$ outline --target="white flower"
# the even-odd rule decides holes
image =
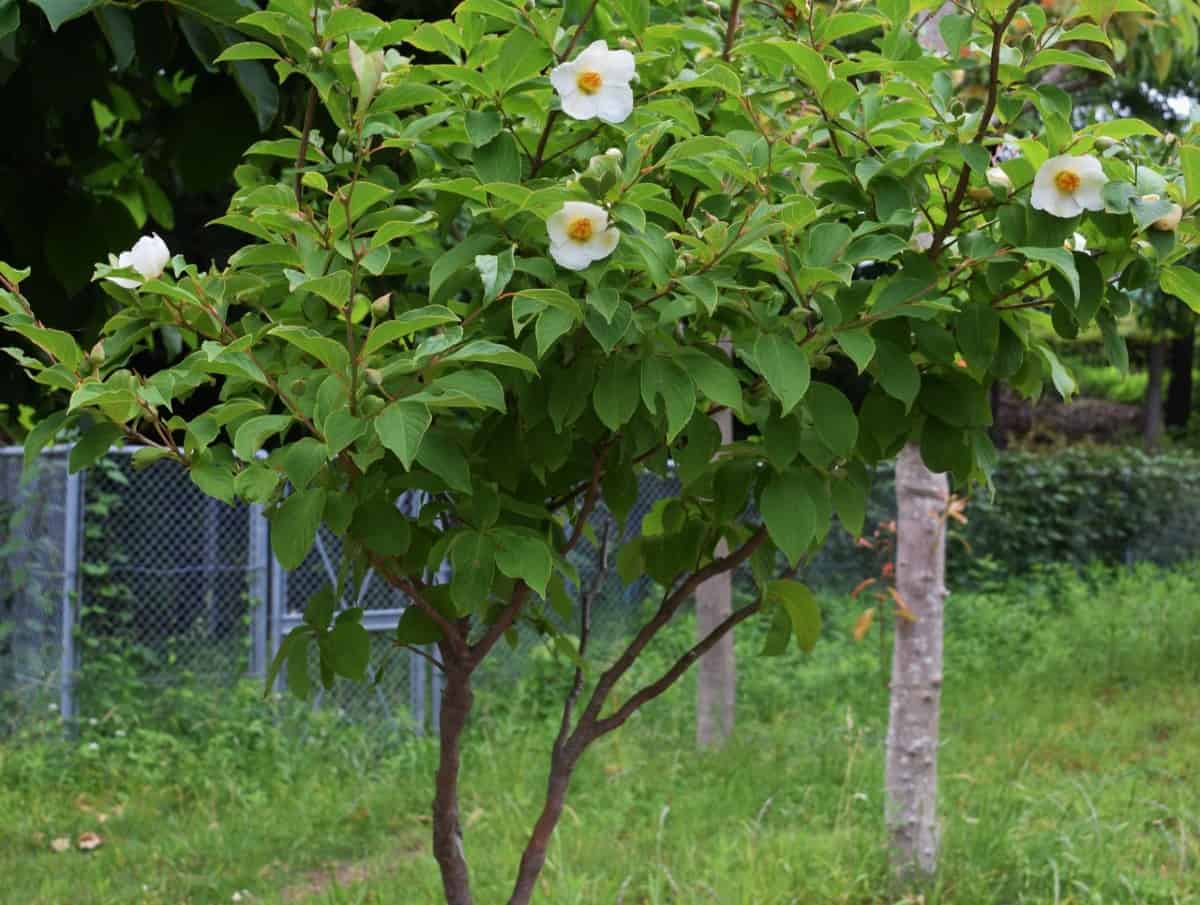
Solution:
[[[633,110],[633,94],[629,84],[635,73],[634,56],[627,50],[609,51],[605,41],[598,41],[591,44],[572,61],[558,65],[550,73],[551,83],[560,97],[563,111],[574,120],[586,120],[597,118],[605,122],[614,124],[623,122]]]
[[[928,231],[922,231],[913,235],[912,242],[918,250],[927,251],[932,247],[933,241],[933,233]]]
[[[1170,211],[1152,224],[1154,229],[1161,231],[1172,231],[1177,228],[1181,220],[1183,211],[1180,205],[1172,203]]]
[[[986,178],[989,185],[993,188],[1007,192],[1011,192],[1013,188],[1013,183],[1007,173],[1001,167],[992,167],[986,170]]]
[[[1049,159],[1038,169],[1034,182],[1031,199],[1033,207],[1060,218],[1072,218],[1086,210],[1100,211],[1104,209],[1102,190],[1107,180],[1099,161],[1091,156],[1077,156],[1061,155]]]
[[[621,150],[615,147],[611,147],[604,152],[606,156],[619,160],[624,156]]]
[[[386,63],[383,51],[377,51],[370,53],[364,52],[352,39],[349,43],[349,59],[352,70],[355,75],[359,88],[359,111],[363,111],[376,92],[383,74],[386,70]]]
[[[615,249],[621,236],[617,227],[608,227],[608,213],[602,208],[590,202],[566,202],[559,211],[551,215],[546,224],[550,240],[550,254],[557,264],[567,269],[576,271],[583,270],[593,262],[608,257]]]
[[[155,279],[161,275],[170,259],[170,252],[164,241],[156,234],[140,237],[131,250],[123,252],[117,257],[116,266],[122,268],[130,267],[140,274],[146,280]],[[140,281],[118,277],[109,277],[112,281],[126,289],[134,289],[141,285]]]

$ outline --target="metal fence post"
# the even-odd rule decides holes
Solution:
[[[74,689],[75,671],[77,667],[74,630],[76,622],[76,604],[79,594],[79,567],[82,556],[83,532],[83,472],[68,475],[66,485],[65,500],[63,549],[64,553],[60,615],[60,639],[61,649],[59,685],[59,712],[66,722],[76,717]]]
[[[423,735],[425,730],[425,708],[426,686],[425,680],[427,665],[424,659],[414,651],[409,651],[409,698],[411,719],[414,732],[418,735]]]
[[[270,641],[268,657],[273,659],[279,649],[282,639],[283,618],[287,610],[287,600],[288,586],[287,573],[275,558],[270,556],[269,609],[269,635]],[[283,692],[285,686],[284,671],[281,670],[275,681],[275,691]]]
[[[249,596],[253,602],[251,624],[252,642],[251,646],[250,675],[264,677],[268,663],[268,635],[271,579],[269,539],[269,525],[261,505],[255,504],[249,507],[248,521],[249,535],[247,565],[250,576]]]

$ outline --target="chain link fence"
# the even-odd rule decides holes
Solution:
[[[283,571],[270,555],[269,523],[258,506],[228,506],[205,496],[182,469],[166,461],[135,471],[129,450],[116,450],[85,474],[68,474],[69,448],[53,448],[24,472],[21,449],[0,448],[0,733],[57,709],[67,720],[105,713],[117,689],[141,688],[152,704],[155,688],[191,682],[210,687],[262,676],[282,638],[301,621],[306,603],[327,582],[336,587],[341,552],[339,539],[323,528],[308,558],[294,572]],[[392,644],[392,632],[407,603],[404,595],[370,572],[346,606],[361,606],[373,640],[369,683],[341,682],[315,695],[312,706],[369,726],[378,734],[422,732],[437,721],[441,678],[426,658]],[[1010,533],[1031,543],[1016,515],[1029,503],[1043,520],[1046,507],[1060,496],[1058,519],[1076,533],[1092,522],[1107,527],[1160,492],[1132,467],[1105,465],[1102,487],[1088,491],[1091,463],[1081,463],[1078,494],[1064,496],[1054,470],[1040,482],[1034,502],[1022,498],[1022,487],[1031,485],[1030,460],[1014,457],[998,471],[998,500],[978,499],[967,508],[972,523],[952,547],[952,586],[963,587],[985,551],[1002,550]],[[580,581],[569,593],[593,592],[592,634],[598,646],[629,636],[656,590],[649,578],[621,581],[614,559],[656,502],[680,493],[674,478],[644,474],[635,504],[622,527],[601,504],[593,514],[588,535],[569,555]],[[1176,494],[1164,513],[1118,537],[1122,559],[1179,563],[1200,555],[1200,500]],[[879,568],[878,555],[835,528],[801,575],[812,585],[842,593]],[[519,678],[540,639],[525,629],[497,649],[479,680],[500,689]],[[879,470],[868,506],[868,530],[895,517],[891,470]],[[571,635],[579,630],[574,617],[560,617],[547,607],[545,616]],[[734,576],[736,596],[750,595],[748,568]],[[1006,573],[1024,566],[1008,553],[992,567]],[[1075,564],[1058,546],[1047,546],[1043,558]],[[600,538],[608,536],[609,567],[601,574]],[[399,502],[413,516],[421,503],[413,497]],[[1036,527],[1048,545],[1055,531]]]

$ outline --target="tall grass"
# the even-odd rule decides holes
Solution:
[[[1045,571],[986,593],[951,596],[948,605],[941,763],[942,869],[923,902],[968,905],[1031,903],[1200,903],[1200,578],[1194,568],[1170,573],[1144,568],[1129,573]],[[250,686],[227,696],[192,688],[152,721],[133,713],[108,714],[67,744],[48,726],[0,749],[0,901],[17,905],[151,903],[298,902],[406,905],[441,901],[427,820],[434,749],[429,741],[389,741],[284,703],[265,709]],[[739,638],[738,730],[732,742],[719,753],[693,750],[695,679],[690,677],[589,753],[580,769],[547,865],[539,901],[555,905],[705,903],[760,905],[900,902],[888,880],[881,800],[887,664],[877,636],[856,644],[849,635],[862,604],[835,598],[825,602],[826,634],[813,654],[759,659],[762,631],[752,624]],[[481,905],[504,901],[517,857],[544,790],[546,754],[568,666],[539,655],[519,683],[483,687],[465,758],[463,798],[466,844]],[[694,626],[683,618],[638,667],[628,686],[653,677],[689,642]],[[92,854],[51,852],[52,839],[89,830],[106,841]]]

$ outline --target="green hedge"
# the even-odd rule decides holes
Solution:
[[[976,586],[998,576],[1024,573],[1046,564],[1082,567],[1092,563],[1121,564],[1148,562],[1171,566],[1200,556],[1200,454],[1177,452],[1151,456],[1131,448],[1075,448],[1052,453],[1003,453],[994,478],[995,498],[976,488],[966,509],[967,525],[951,524],[948,558],[948,580],[953,588]],[[875,570],[876,561],[872,551],[859,548],[841,531],[814,560],[808,580],[833,589],[845,589]],[[895,517],[894,477],[890,468],[880,469],[869,505],[869,528]]]

